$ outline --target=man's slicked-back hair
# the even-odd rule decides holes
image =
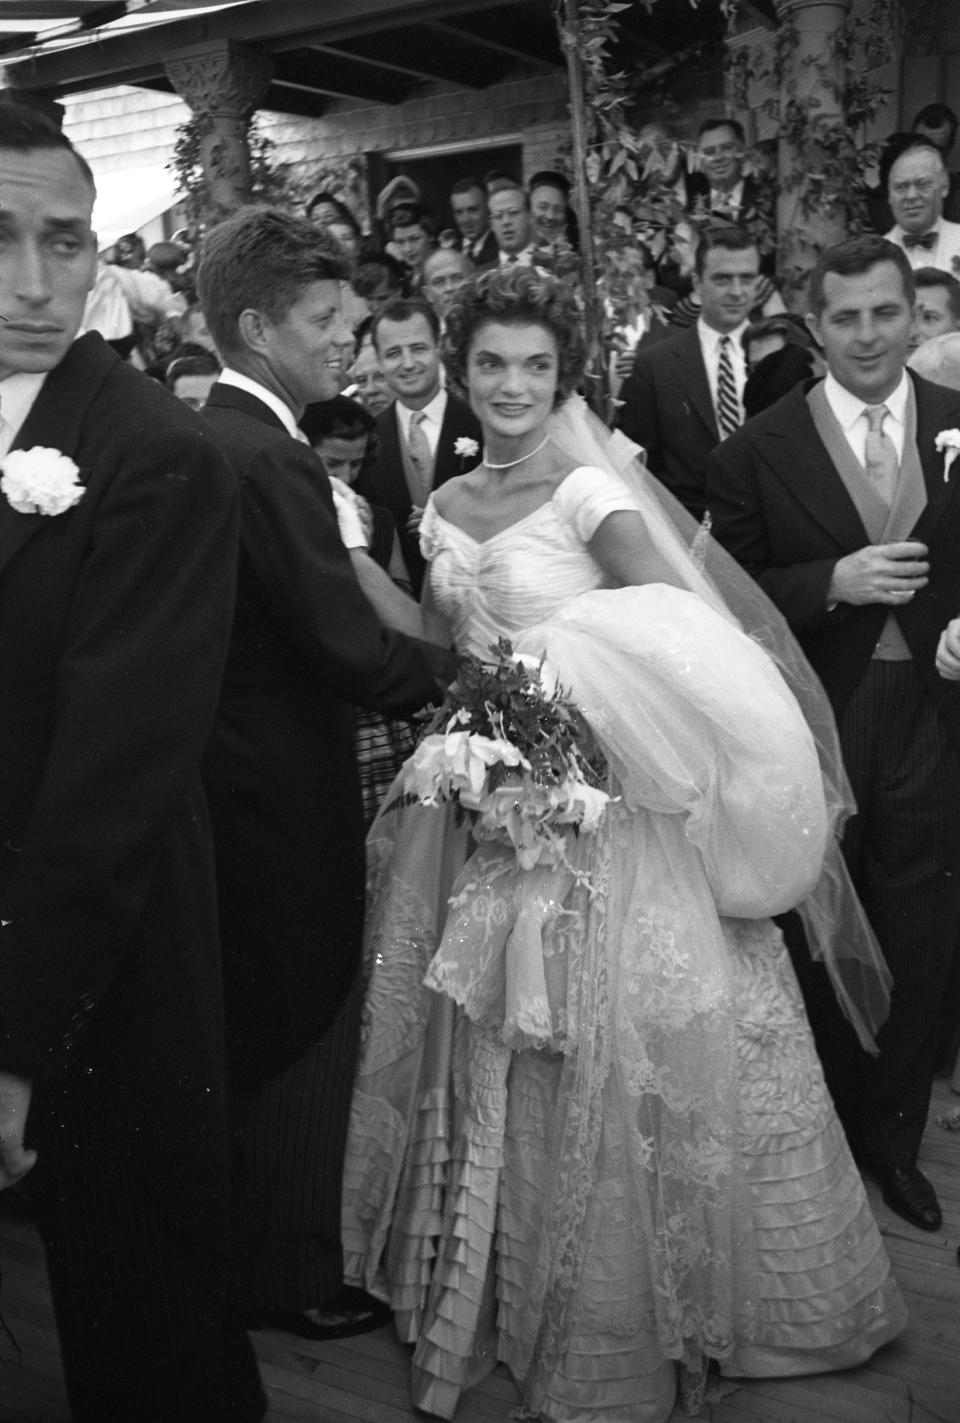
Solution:
[[[459,196],[472,191],[477,190],[486,197],[486,190],[482,181],[476,177],[469,176],[457,180],[450,189],[449,197]]]
[[[948,148],[952,147],[956,137],[958,126],[958,116],[953,109],[942,103],[934,102],[923,107],[915,116],[912,126],[914,130],[921,128],[932,129],[946,126],[949,130]]]
[[[735,224],[714,222],[705,225],[699,229],[695,260],[695,267],[698,277],[702,277],[705,271],[707,258],[711,251],[718,250],[737,252],[756,250],[759,258],[759,250],[757,240],[751,233]]]
[[[955,322],[960,322],[960,280],[944,270],[927,266],[913,271],[914,279],[917,296],[925,289],[942,289],[947,293],[949,310]]]
[[[28,105],[11,102],[0,102],[0,149],[27,152],[39,150],[61,150],[71,154],[93,190],[97,191],[94,176],[88,163],[58,126],[44,114]]]
[[[241,312],[255,309],[274,322],[281,320],[309,286],[318,281],[338,281],[346,278],[349,266],[337,244],[324,229],[307,219],[274,207],[247,206],[209,230],[204,240],[197,278],[197,293],[213,340],[223,354],[235,352],[242,347],[238,324]]]
[[[742,145],[745,143],[745,131],[742,124],[738,120],[722,116],[716,116],[702,121],[697,132],[697,143],[706,133],[723,128],[730,129],[738,143]]]
[[[492,201],[493,197],[503,193],[513,193],[519,197],[525,210],[529,211],[530,206],[529,193],[515,180],[508,177],[494,179],[488,186],[488,201]]]
[[[375,348],[379,350],[377,339],[380,327],[384,321],[405,322],[419,315],[424,317],[430,328],[435,342],[439,345],[440,335],[440,321],[435,310],[428,302],[418,297],[392,299],[371,321],[371,339]]]
[[[825,307],[825,279],[830,274],[847,277],[864,275],[877,265],[883,263],[892,263],[900,273],[907,302],[913,307],[915,299],[916,285],[913,271],[903,249],[878,235],[864,234],[826,248],[820,255],[811,275],[809,291],[810,312],[819,318]]]

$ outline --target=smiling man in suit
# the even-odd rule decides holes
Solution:
[[[419,524],[429,493],[453,476],[467,471],[480,461],[480,424],[467,404],[448,391],[442,383],[439,345],[440,325],[436,311],[425,302],[410,298],[392,303],[376,317],[371,330],[384,375],[396,398],[378,418],[379,455],[373,469],[357,481],[357,490],[374,503],[387,507],[394,518],[414,592],[420,595],[426,566],[419,550]],[[475,441],[475,454],[464,456],[456,452],[457,441],[463,437]]]
[[[460,237],[459,247],[476,271],[487,270],[497,264],[499,250],[496,239],[490,227],[486,191],[480,180],[474,177],[466,177],[455,182],[450,192],[450,208]]]
[[[238,502],[228,468],[195,416],[169,393],[121,361],[96,333],[75,339],[96,265],[91,171],[55,126],[31,110],[0,103],[0,455],[5,457],[0,499],[0,1190],[24,1176],[44,1239],[72,1415],[77,1423],[242,1423],[262,1418],[265,1402],[228,1283],[228,1156],[223,1074],[223,1012],[211,842],[198,765],[216,705],[234,605]]]
[[[938,1230],[942,1218],[934,1190],[917,1165],[934,1072],[941,998],[947,984],[960,922],[960,694],[936,673],[935,660],[940,632],[960,602],[960,496],[935,437],[960,425],[960,396],[905,372],[914,304],[913,274],[903,251],[879,237],[861,237],[826,250],[812,276],[810,325],[830,365],[824,381],[797,388],[713,453],[707,488],[715,535],[755,577],[787,618],[831,699],[858,812],[845,829],[844,849],[853,881],[893,975],[892,1003],[875,1061],[862,1052],[824,984],[819,965],[799,965],[808,1007],[830,1087],[857,1157],[877,1174],[889,1206],[921,1229]]]
[[[359,1003],[355,991],[363,920],[364,838],[351,702],[379,712],[411,713],[430,699],[454,669],[451,655],[383,628],[362,593],[338,528],[330,486],[320,460],[297,428],[305,406],[339,393],[346,328],[340,313],[341,258],[332,240],[310,222],[271,208],[247,208],[208,232],[198,275],[198,293],[225,366],[202,414],[208,429],[229,460],[241,490],[241,547],[237,607],[221,702],[203,767],[214,831],[225,974],[228,1051],[235,1092],[235,1199],[237,1258],[243,1310],[252,1325],[274,1324],[319,1340],[357,1332],[383,1322],[386,1313],[367,1297],[343,1293],[339,1185],[359,1030]]]
[[[747,373],[741,338],[748,325],[759,273],[759,253],[753,238],[738,228],[726,224],[704,230],[697,248],[694,288],[701,298],[701,313],[695,325],[638,352],[632,373],[621,387],[619,429],[644,448],[647,466],[699,521],[706,509],[706,473],[709,456],[717,443],[738,428],[743,419],[742,397]]]

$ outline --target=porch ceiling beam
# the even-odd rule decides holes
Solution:
[[[457,44],[464,44],[485,50],[506,59],[513,59],[523,63],[547,63],[543,56],[531,47],[521,47],[475,33],[472,29],[445,21],[430,21],[424,23],[423,28],[442,36],[447,40]]]
[[[408,96],[411,86],[410,77],[386,71],[380,66],[359,62],[345,51],[325,52],[313,47],[307,52],[281,54],[276,57],[276,67],[273,83],[335,98],[362,99],[378,103],[397,104]]]
[[[121,32],[88,35],[67,47],[9,59],[4,72],[11,87],[68,93],[73,89],[96,87],[86,81],[96,78],[101,85],[127,82],[126,73],[146,69],[160,76],[163,63],[180,50],[214,41],[233,40],[276,53],[317,42],[337,42],[359,35],[496,7],[503,0],[324,0],[322,23],[318,24],[317,0],[254,0],[211,15],[177,18]],[[7,43],[2,50],[11,56],[17,51]],[[16,42],[16,49],[23,49],[22,39]]]
[[[471,54],[467,36],[453,41],[440,39],[425,26],[419,25],[401,31],[394,29],[384,33],[367,33],[333,44],[324,43],[313,47],[322,51],[407,76],[423,83],[442,81],[454,82],[470,88],[481,88],[495,80],[502,71],[502,65],[485,51],[474,49]]]

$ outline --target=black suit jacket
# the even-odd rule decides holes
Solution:
[[[425,572],[425,563],[420,552],[418,535],[409,533],[407,526],[412,507],[403,464],[398,420],[395,401],[377,419],[379,450],[373,468],[358,479],[356,489],[372,502],[386,507],[392,515],[398,532],[401,548],[416,595],[420,595]],[[449,392],[435,458],[433,489],[437,488],[450,478],[474,467],[481,459],[482,434],[479,422],[468,405]],[[473,438],[477,444],[477,455],[464,457],[455,453],[455,442],[462,437]]]
[[[638,350],[633,370],[618,393],[622,403],[617,426],[631,439],[645,448],[648,467],[699,521],[706,506],[706,474],[709,457],[720,438],[696,325]]]
[[[716,209],[716,215],[738,224],[747,224],[753,219],[771,216],[772,204],[768,191],[761,185],[753,173],[744,176],[740,203],[735,210],[728,212],[724,209]],[[689,174],[686,181],[686,190],[688,207],[709,212],[710,185],[704,174],[698,171]]]
[[[890,607],[878,604],[827,608],[827,593],[835,562],[871,542],[856,509],[817,432],[806,399],[808,382],[750,421],[714,451],[707,477],[714,534],[756,579],[785,615],[839,715],[864,675]],[[893,611],[915,658],[915,665],[955,741],[960,743],[960,689],[935,673],[935,651],[945,623],[960,612],[960,472],[955,465],[944,481],[944,458],[934,447],[937,432],[960,426],[960,395],[913,376],[917,403],[917,439],[929,503],[911,534],[929,547],[930,582],[904,608]]]
[[[241,1085],[273,1076],[300,1056],[332,1021],[350,986],[359,957],[364,891],[363,823],[354,749],[353,703],[384,712],[412,712],[429,700],[454,667],[452,656],[384,628],[360,590],[338,531],[329,483],[315,451],[291,438],[267,404],[233,386],[217,384],[203,413],[207,428],[233,468],[241,493],[241,551],[236,613],[220,707],[204,763],[216,847],[231,1062]]]
[[[45,1120],[44,1102],[79,1095],[119,1152],[136,1160],[146,1188],[161,1193],[166,1210],[212,1242],[222,1228],[226,1189],[222,1001],[211,839],[198,768],[219,691],[233,608],[237,544],[237,492],[225,463],[193,412],[118,358],[96,333],[80,338],[48,377],[16,440],[17,448],[55,448],[75,461],[86,490],[76,506],[55,516],[19,514],[0,496],[0,914],[11,922],[0,930],[0,1067],[39,1081],[34,1115]],[[53,1121],[66,1140],[75,1128],[61,1107]]]
[[[492,230],[488,229],[479,250],[475,256],[472,250],[472,244],[461,238],[460,245],[460,250],[466,253],[473,264],[475,272],[487,270],[498,265],[499,257],[499,247],[495,236]]]

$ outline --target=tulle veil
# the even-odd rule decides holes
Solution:
[[[619,475],[628,485],[641,507],[648,535],[675,578],[675,586],[692,591],[760,644],[775,662],[801,708],[816,743],[831,831],[820,880],[798,907],[812,956],[824,963],[840,1005],[866,1050],[876,1052],[875,1038],[888,1013],[892,979],[875,936],[854,889],[840,849],[843,826],[857,809],[843,764],[836,724],[826,693],[780,612],[754,581],[710,535],[708,520],[700,526],[643,464],[641,449],[619,432],[610,432],[578,395],[572,395],[550,417],[549,430],[553,444],[578,465],[598,466]]]

